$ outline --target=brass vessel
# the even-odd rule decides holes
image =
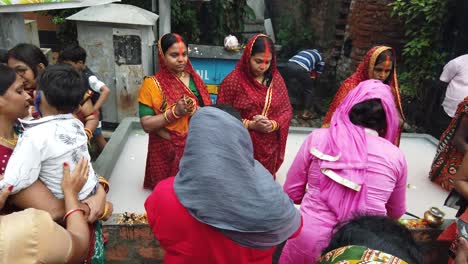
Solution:
[[[432,207],[424,213],[424,219],[428,224],[429,226],[433,227],[437,227],[443,224],[444,220],[445,213],[440,210],[440,209],[436,207]]]

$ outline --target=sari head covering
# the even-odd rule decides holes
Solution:
[[[157,80],[159,82],[160,86],[164,92],[164,94],[169,105],[176,102],[185,95],[190,97],[196,102],[197,106],[200,106],[200,103],[198,99],[182,81],[172,72],[171,72],[166,64],[166,60],[161,46],[161,39],[166,35],[171,34],[175,36],[181,41],[181,37],[175,33],[169,33],[160,38],[158,42],[158,55],[159,71],[153,75]],[[194,70],[190,60],[187,60],[185,71],[190,75],[194,82],[198,90],[205,105],[211,105],[211,100],[209,94],[204,83],[199,75]]]
[[[366,185],[367,177],[367,171],[368,155],[365,127],[354,125],[350,120],[349,115],[353,107],[362,102],[373,99],[380,99],[383,108],[385,112],[387,125],[384,138],[393,143],[397,136],[398,126],[398,116],[391,91],[389,86],[377,80],[368,80],[361,83],[349,93],[337,109],[331,121],[329,130],[327,143],[323,145],[319,151],[333,158],[321,160],[320,168],[327,177],[320,181],[321,199],[326,202],[331,211],[336,215],[339,222],[351,218],[356,212],[365,212],[367,207],[366,203],[367,189]]]
[[[408,264],[408,262],[402,260],[397,257],[387,253],[381,251],[368,248],[363,246],[355,245],[350,245],[335,249],[325,254],[318,260],[317,264],[337,264],[341,263],[356,264],[375,263],[374,264],[380,263],[385,264]]]
[[[222,110],[212,107],[206,107],[196,112],[191,121],[186,147],[180,164],[179,171],[174,181],[174,190],[179,200],[192,216],[198,220],[217,229],[236,243],[247,247],[263,249],[277,245],[286,240],[297,231],[301,224],[301,219],[300,215],[287,195],[283,192],[281,187],[273,180],[271,175],[258,161],[254,161],[252,143],[246,129],[240,121]]]
[[[343,82],[332,101],[322,123],[322,127],[327,127],[329,126],[333,115],[338,107],[350,91],[357,87],[360,82],[374,78],[373,74],[376,61],[380,54],[385,51],[390,50],[395,58],[396,53],[393,48],[385,46],[375,46],[369,50],[358,67],[355,73],[353,74]],[[388,84],[391,88],[391,91],[393,95],[395,104],[402,118],[404,116],[401,101],[396,70],[396,60],[393,60],[393,68],[388,79]],[[397,140],[392,143],[399,143],[399,135]]]
[[[268,36],[262,34],[258,34],[250,39],[240,59],[235,68],[221,83],[217,103],[222,104],[230,105],[240,112],[244,122],[251,120],[257,115],[264,115],[269,119],[277,122],[279,129],[270,133],[261,133],[253,130],[249,130],[250,135],[254,148],[254,156],[271,174],[275,175],[282,163],[284,159],[286,144],[290,121],[292,118],[292,111],[285,83],[277,68],[276,56],[274,48],[271,50],[272,58],[270,66],[271,81],[268,87],[256,81],[254,76],[251,71],[250,60],[252,56],[252,49],[257,39],[262,38],[267,42]]]

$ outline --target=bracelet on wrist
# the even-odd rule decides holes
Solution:
[[[106,202],[103,214],[101,216],[99,219],[100,220],[104,220],[108,212],[109,208],[109,204],[106,200]]]
[[[178,119],[182,116],[177,115],[175,110],[176,106],[176,104],[174,104],[171,108],[172,112],[172,116],[173,115],[175,119]]]
[[[92,131],[88,128],[84,128],[85,133],[87,136],[89,141],[91,139],[93,135]]]
[[[104,177],[100,176],[99,175],[98,180],[100,185],[103,186],[104,189],[106,193],[108,193],[110,189],[110,185],[109,183]]]
[[[270,120],[270,121],[272,125],[272,132],[278,130],[279,126],[278,122],[274,121],[275,120]]]
[[[244,125],[248,130],[249,128],[249,124],[250,120],[246,119],[243,119],[242,121]]]
[[[169,119],[168,114],[168,112],[171,110],[170,109],[166,110],[163,114],[163,116],[165,120],[167,123],[171,123],[172,121],[173,120]]]
[[[84,216],[85,212],[84,210],[80,208],[76,208],[76,209],[69,210],[64,216],[63,219],[64,223],[68,217],[72,214],[76,212],[81,211],[83,214]]]

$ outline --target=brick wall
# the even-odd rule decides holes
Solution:
[[[391,8],[387,5],[393,1],[383,0],[352,0],[350,7],[345,32],[342,51],[340,57],[337,62],[337,77],[342,80],[355,70],[367,51],[372,47],[376,45],[388,45],[396,48],[397,56],[401,54],[403,31],[404,27],[400,21],[391,17]],[[343,49],[350,49],[348,55]]]
[[[149,225],[122,225],[111,223],[104,225],[104,232],[108,239],[106,246],[106,264],[162,264],[164,257],[164,250],[160,247],[159,243],[155,238]],[[417,229],[411,231],[416,241],[421,248],[424,255],[424,264],[434,264],[447,263],[448,249],[450,243],[437,241],[436,240],[440,233],[453,221],[449,220],[440,228]],[[279,245],[274,255],[272,264],[276,264],[282,251],[283,245]]]
[[[52,18],[51,16],[47,16],[40,13],[32,12],[27,12],[22,14],[25,19],[35,20],[37,21],[38,29],[38,30],[45,31],[56,31],[59,27],[52,22]]]
[[[354,71],[368,49],[375,45],[389,45],[395,48],[397,52],[397,56],[401,53],[403,30],[403,25],[397,20],[391,17],[391,9],[388,5],[393,0],[336,0],[332,1],[316,0],[309,0],[308,5],[310,12],[308,12],[310,24],[314,31],[327,63],[323,85],[331,87],[327,90],[332,92],[338,88],[340,82],[347,77]],[[276,0],[271,1],[272,16],[276,32],[278,32],[278,22],[282,16],[286,16],[297,15],[301,13],[296,10],[297,6],[287,6],[288,1]],[[336,79],[338,83],[332,81]]]
[[[105,235],[108,237],[108,241],[105,246],[106,250],[106,262],[109,264],[143,264],[147,263],[158,264],[163,263],[164,251],[160,246],[151,229],[148,225],[125,225],[111,224],[109,225],[105,225],[103,230]]]

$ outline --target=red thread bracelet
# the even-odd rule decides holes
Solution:
[[[72,214],[78,211],[81,211],[83,214],[84,215],[85,213],[84,209],[78,208],[74,209],[73,209],[67,212],[63,218],[64,223],[68,217]]]

